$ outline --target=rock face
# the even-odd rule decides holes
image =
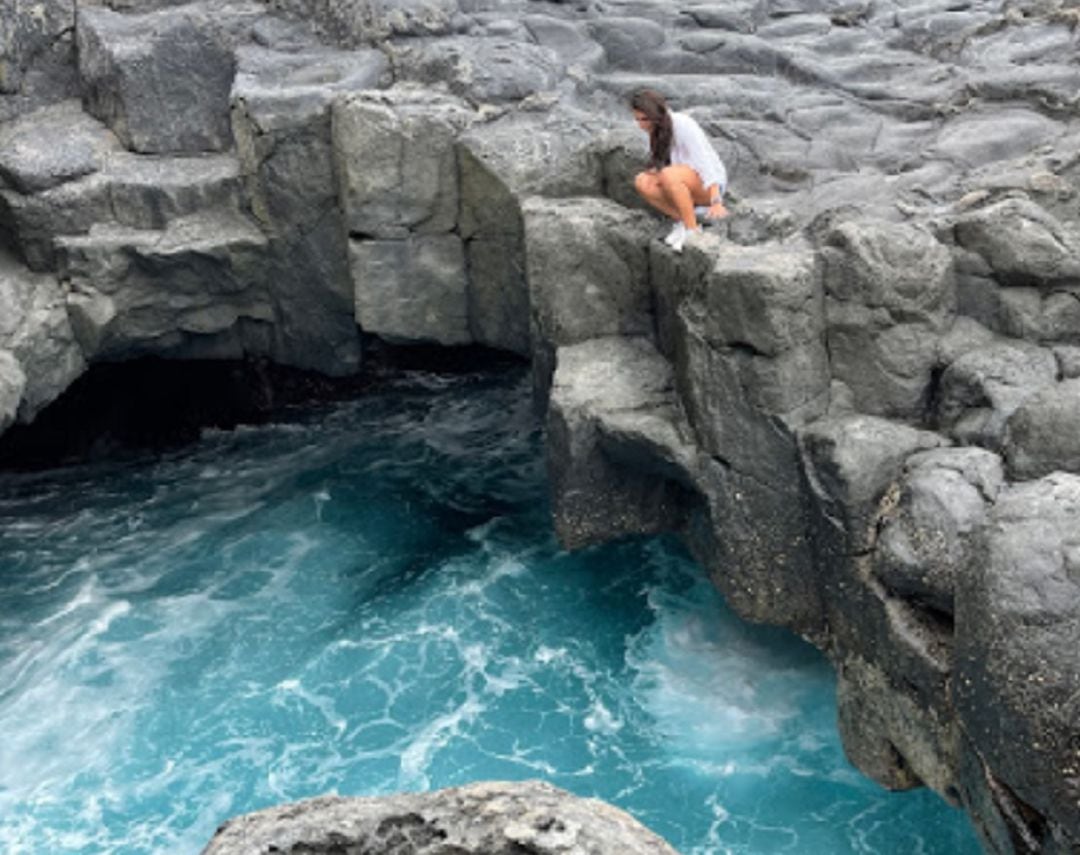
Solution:
[[[182,358],[259,357],[340,376],[358,370],[362,332],[402,344],[487,345],[532,359],[538,405],[546,413],[556,530],[570,548],[633,532],[678,531],[740,615],[793,628],[822,648],[837,666],[841,736],[854,763],[888,787],[927,785],[971,813],[988,851],[1005,854],[1080,850],[1077,785],[1075,479],[1080,470],[1080,13],[1074,0],[729,2],[600,4],[502,0],[13,0],[0,9],[0,425],[31,421],[91,363],[151,354]],[[625,108],[625,95],[648,85],[703,124],[731,172],[730,217],[673,254],[631,187],[646,152]],[[399,840],[435,841],[423,822]]]
[[[461,855],[515,855],[526,852],[536,855],[599,855],[616,852],[628,855],[676,855],[676,851],[623,812],[596,800],[580,799],[545,783],[533,781],[518,783],[485,783],[433,792],[378,798],[323,797],[241,816],[224,824],[204,851],[204,855],[254,855],[267,852],[349,853],[397,853],[401,855],[435,855],[452,852]]]

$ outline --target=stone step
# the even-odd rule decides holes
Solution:
[[[41,271],[55,269],[57,240],[63,236],[85,234],[93,225],[113,223],[135,229],[163,230],[174,220],[216,208],[239,210],[244,205],[239,160],[230,154],[183,157],[133,154],[113,149],[95,161],[96,171],[34,193],[22,193],[12,189],[0,189],[0,237],[17,250],[31,268]]]

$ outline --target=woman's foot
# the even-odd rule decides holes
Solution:
[[[691,229],[683,226],[682,232],[674,240],[667,243],[673,251],[677,253],[681,253],[685,243],[691,236],[697,236],[702,234],[702,230],[700,226]]]
[[[664,239],[665,244],[669,246],[674,247],[676,241],[680,241],[685,240],[686,228],[682,221],[677,221]]]

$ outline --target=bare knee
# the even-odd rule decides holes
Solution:
[[[683,184],[683,181],[678,169],[667,167],[659,171],[657,178],[659,185],[666,190]]]
[[[647,197],[655,191],[656,183],[656,177],[654,173],[642,172],[636,175],[634,181],[634,186],[639,195]]]

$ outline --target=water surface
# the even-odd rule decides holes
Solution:
[[[224,817],[325,792],[372,794],[443,787],[483,779],[541,778],[582,795],[602,797],[630,811],[687,855],[710,853],[846,853],[974,855],[978,850],[965,819],[927,791],[890,795],[859,775],[845,760],[835,730],[834,678],[819,654],[784,632],[747,626],[735,618],[679,546],[670,539],[632,540],[569,555],[558,548],[551,531],[540,445],[524,378],[414,376],[368,399],[308,411],[281,425],[206,434],[199,444],[169,456],[76,466],[39,474],[0,477],[0,850],[13,853],[197,853]]]

